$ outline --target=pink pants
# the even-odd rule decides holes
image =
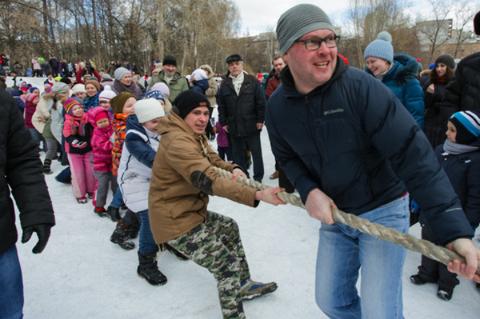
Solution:
[[[69,162],[72,175],[72,185],[73,193],[76,198],[82,198],[86,197],[86,194],[89,193],[93,195],[95,192],[95,178],[93,173],[92,154],[93,153],[89,152],[85,154],[68,154]]]

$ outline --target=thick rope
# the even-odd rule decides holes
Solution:
[[[465,262],[464,258],[456,253],[444,247],[436,245],[426,240],[416,238],[408,234],[402,233],[398,231],[369,221],[354,215],[346,213],[338,209],[334,209],[333,213],[333,217],[335,221],[349,226],[362,232],[370,235],[376,238],[398,244],[409,250],[418,252],[427,257],[446,265],[451,261],[455,259]],[[305,208],[299,196],[285,192],[281,192],[276,195],[285,202],[298,207]],[[261,190],[268,188],[267,186],[255,181],[237,176],[236,181],[242,184]],[[222,177],[232,178],[233,174],[215,166],[215,171]],[[480,275],[480,264],[476,272]]]

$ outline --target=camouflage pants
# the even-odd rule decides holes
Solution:
[[[212,212],[208,212],[207,220],[202,224],[196,227],[186,234],[168,242],[173,247],[189,258],[199,265],[208,269],[214,276],[217,281],[218,290],[223,316],[226,319],[243,319],[245,316],[242,303],[239,299],[240,282],[250,278],[249,270],[246,258],[240,237],[238,226],[234,220],[228,217]]]

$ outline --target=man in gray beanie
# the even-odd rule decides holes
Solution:
[[[332,318],[402,318],[402,270],[405,257],[404,249],[389,242],[378,240],[342,224],[336,224],[332,213],[336,208],[405,233],[409,226],[409,192],[422,206],[422,219],[435,235],[436,244],[447,245],[466,258],[466,266],[457,261],[450,263],[449,270],[480,281],[479,275],[474,276],[480,254],[471,240],[473,232],[462,210],[459,200],[439,165],[427,140],[412,117],[393,94],[380,82],[363,71],[347,66],[337,55],[337,36],[328,16],[319,8],[313,5],[302,4],[293,7],[283,14],[277,24],[277,38],[287,66],[281,73],[282,84],[269,99],[266,111],[266,122],[273,152],[278,163],[299,193],[310,216],[321,221],[316,276],[316,301],[321,310]],[[360,267],[362,299],[358,295],[356,288]]]

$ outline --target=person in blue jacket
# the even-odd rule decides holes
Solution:
[[[480,259],[480,252],[472,242],[473,230],[445,173],[441,168],[427,139],[408,111],[387,87],[365,72],[346,65],[338,56],[336,30],[323,10],[314,5],[300,4],[289,9],[279,18],[276,30],[280,50],[287,65],[281,72],[282,85],[270,96],[266,110],[266,123],[273,152],[278,163],[299,193],[309,215],[321,221],[316,270],[316,301],[321,310],[330,318],[354,319],[367,318],[403,318],[402,295],[402,270],[406,254],[403,248],[390,242],[379,240],[341,223],[335,223],[333,212],[336,208],[401,232],[406,232],[409,227],[408,193],[412,194],[422,208],[422,221],[432,229],[434,243],[449,247],[465,257],[466,263],[456,260],[449,263],[449,270],[480,282],[480,275],[474,275]],[[361,298],[355,288],[361,273]]]
[[[419,126],[423,129],[424,123],[424,95],[423,90],[417,78],[419,67],[417,61],[412,57],[406,54],[394,54],[391,34],[385,31],[383,31],[378,34],[377,38],[368,45],[364,52],[364,56],[367,66],[367,72],[371,74],[382,82],[390,89],[406,108],[416,121]]]

